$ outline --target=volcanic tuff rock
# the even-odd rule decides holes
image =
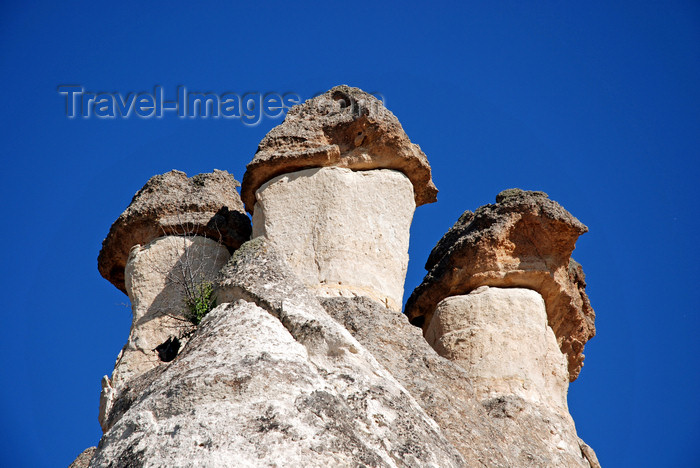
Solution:
[[[89,466],[96,467],[146,466],[314,466],[432,466],[436,467],[465,466],[459,452],[447,441],[435,422],[422,410],[415,400],[372,355],[327,313],[264,239],[256,239],[240,247],[222,272],[218,293],[221,304],[206,316],[198,330],[176,359],[158,369],[150,383],[103,437]]]
[[[91,459],[95,451],[96,447],[90,447],[83,451],[71,464],[68,468],[88,468]]]
[[[412,183],[403,173],[385,169],[358,171],[336,167],[308,169],[278,176],[263,184],[257,192],[257,201],[253,219],[253,237],[263,236],[274,244],[295,273],[319,296],[369,296],[396,310],[401,310],[404,282],[407,268],[410,227],[415,207]]]
[[[567,379],[574,379],[581,367],[583,345],[595,332],[582,268],[570,258],[577,237],[588,229],[544,193],[508,190],[498,194],[497,203],[464,214],[433,250],[426,265],[429,273],[407,302],[408,317],[399,311],[406,268],[409,230],[414,206],[436,199],[428,164],[421,150],[410,142],[395,117],[369,94],[342,85],[291,110],[284,123],[267,134],[245,176],[242,190],[246,209],[253,213],[254,238],[248,241],[251,227],[235,190],[237,182],[225,171],[191,177],[176,171],[151,179],[112,227],[98,259],[101,273],[130,296],[134,318],[131,333],[111,378],[104,376],[100,415],[104,434],[93,455],[88,449],[73,466],[110,467],[210,466],[558,467],[601,468],[592,449],[579,439],[566,405]],[[183,317],[183,277],[212,281],[218,304],[196,328],[187,322],[183,333],[176,330]]]
[[[250,223],[236,189],[239,185],[232,175],[225,171],[216,170],[212,173],[199,174],[189,178],[182,172],[174,170],[167,173],[152,177],[134,196],[129,206],[112,225],[98,257],[98,268],[102,276],[126,294],[124,271],[130,250],[136,244],[144,245],[159,237],[167,235],[196,235],[210,238],[221,243],[231,251],[250,238]]]
[[[583,346],[595,333],[594,321],[595,315],[585,292],[585,276],[580,265],[570,258],[577,238],[589,229],[557,203],[549,199],[545,193],[509,189],[497,195],[497,203],[483,206],[474,213],[467,211],[436,245],[428,259],[426,266],[428,273],[422,283],[413,292],[406,305],[406,312],[412,322],[427,330],[438,303],[446,297],[468,293],[480,286],[517,287],[532,289],[540,293],[545,301],[549,326],[553,329],[562,352],[567,354],[570,381],[575,380],[583,364]]]
[[[129,380],[169,360],[158,354],[160,345],[176,340],[172,351],[176,354],[180,345],[186,343],[187,333],[193,326],[185,317],[187,288],[191,290],[203,282],[212,280],[230,257],[228,250],[222,245],[210,239],[198,236],[185,237],[177,236],[159,237],[145,246],[134,246],[126,266],[126,287],[131,302],[133,318],[129,337],[118,357],[111,378],[103,378],[99,419],[104,431],[109,428],[113,403]]]
[[[515,396],[544,405],[568,415],[567,397],[568,377],[566,356],[560,352],[554,333],[548,325],[544,301],[538,293],[532,290],[519,288],[498,288],[482,286],[465,295],[450,296],[439,303],[425,335],[426,340],[441,355],[463,367],[469,374],[479,399]]]
[[[238,183],[229,172],[217,171],[188,178],[183,172],[172,171],[165,174],[152,177],[134,197],[130,205],[112,226],[98,258],[98,268],[103,275],[130,297],[133,316],[132,325],[127,342],[119,354],[112,376],[103,378],[100,399],[99,421],[104,431],[108,430],[115,418],[112,414],[115,402],[123,398],[122,394],[130,392],[126,385],[128,381],[171,359],[185,342],[192,326],[185,317],[185,298],[201,283],[212,279],[229,258],[229,250],[239,246],[250,234],[250,224],[236,190]],[[163,346],[170,346],[169,352],[163,353]]]
[[[322,305],[291,271],[269,242],[259,238],[242,245],[220,274],[218,294],[223,303],[211,312],[177,358],[128,382],[133,391],[116,402],[112,427],[105,433],[91,462],[91,467],[152,466],[375,466],[592,467],[593,451],[578,439],[570,417],[516,397],[479,400],[464,369],[434,353],[416,328],[410,325],[405,316],[365,297],[322,299]]]
[[[520,468],[563,467],[600,467],[591,462],[596,454],[577,436],[574,423],[569,414],[550,407],[546,404],[525,400],[516,396],[509,396],[481,399],[475,390],[472,376],[457,362],[452,362],[436,354],[415,326],[410,325],[405,315],[393,311],[366,297],[351,298],[323,298],[321,302],[330,315],[346,328],[394,377],[416,400],[429,416],[437,422],[446,438],[460,451],[468,467],[516,467]]]
[[[334,166],[345,167],[355,170],[382,169],[393,169],[404,173],[413,183],[416,206],[436,201],[437,190],[432,181],[430,168],[427,158],[418,145],[411,143],[398,120],[377,98],[359,89],[341,85],[290,109],[283,123],[270,131],[261,142],[254,158],[247,166],[241,189],[241,197],[248,212],[253,213],[256,200],[255,193],[265,182],[281,174],[316,167]]]

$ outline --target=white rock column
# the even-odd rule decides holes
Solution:
[[[212,280],[229,259],[230,255],[226,247],[208,238],[197,236],[164,236],[156,239],[144,246],[137,245],[132,248],[125,269],[125,285],[131,302],[133,318],[128,340],[117,359],[111,379],[103,378],[99,420],[103,427],[111,407],[111,396],[129,380],[161,364],[156,348],[171,337],[179,338],[184,347],[183,332],[192,328],[185,319],[184,284]]]
[[[516,395],[528,401],[543,404],[568,416],[567,400],[568,378],[566,357],[559,349],[553,330],[548,326],[544,300],[536,291],[519,288],[499,288],[483,286],[468,294],[449,297],[439,303],[426,333],[426,339],[440,355],[454,361],[467,370],[472,377],[476,392],[480,399],[488,399],[506,395]]]
[[[408,258],[410,227],[415,207],[413,184],[402,172],[385,169],[358,171],[336,167],[323,167],[292,172],[271,179],[257,190],[253,218],[253,237],[264,236],[273,243],[299,277],[320,296],[368,296],[400,312]]]

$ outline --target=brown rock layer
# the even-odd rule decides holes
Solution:
[[[532,192],[512,189],[501,192],[497,197],[497,203],[483,206],[474,213],[467,210],[438,243],[429,256],[426,267],[429,272],[407,301],[405,311],[412,323],[426,330],[437,304],[446,297],[468,293],[480,286],[517,287],[533,289],[541,294],[545,301],[549,325],[554,331],[561,351],[567,355],[570,381],[576,380],[583,364],[583,346],[595,333],[594,321],[595,315],[585,292],[585,276],[580,265],[570,258],[577,238],[589,229],[543,192]]]
[[[127,208],[112,225],[98,256],[98,268],[102,276],[125,293],[124,270],[130,250],[136,244],[144,245],[159,237],[169,235],[197,235],[207,237],[220,242],[231,251],[238,247],[250,237],[251,227],[236,188],[240,184],[226,171],[216,170],[212,173],[199,174],[189,178],[184,172],[174,171],[152,177],[135,195]]]
[[[241,197],[248,212],[252,213],[255,203],[255,192],[263,184],[278,175],[310,168],[331,166],[346,167],[354,170],[391,169],[401,171],[410,179],[414,186],[416,206],[436,201],[437,190],[432,181],[430,167],[426,157],[418,145],[411,143],[398,120],[377,98],[361,90],[343,85],[332,88],[327,92],[291,109],[282,124],[271,130],[261,142],[254,158],[247,166],[241,189]]]

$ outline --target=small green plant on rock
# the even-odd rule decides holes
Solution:
[[[173,326],[179,329],[178,338],[187,339],[192,335],[206,315],[216,306],[215,287],[214,278],[216,274],[214,266],[221,267],[219,255],[226,251],[219,240],[220,248],[215,248],[202,242],[204,238],[199,236],[196,232],[195,226],[180,219],[177,230],[173,232],[163,230],[163,237],[168,236],[174,241],[171,253],[172,257],[165,263],[167,266],[161,272],[165,277],[165,281],[171,300],[165,303],[160,313],[169,317],[174,320],[167,326]],[[180,239],[182,244],[177,243],[175,239]]]
[[[211,311],[214,307],[216,302],[213,283],[209,281],[201,281],[186,288],[186,296],[184,301],[186,307],[185,316],[193,325],[198,326],[205,315]]]

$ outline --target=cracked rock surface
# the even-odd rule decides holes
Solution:
[[[569,415],[547,405],[525,400],[517,396],[505,396],[494,398],[482,398],[475,389],[470,375],[463,367],[438,355],[423,338],[420,330],[410,324],[405,315],[395,312],[368,298],[322,298],[322,303],[329,314],[350,331],[355,338],[408,390],[422,408],[440,427],[444,435],[459,451],[469,467],[526,467],[596,468],[595,453],[577,435],[574,423]]]
[[[186,288],[192,288],[197,282],[211,281],[230,257],[228,250],[222,245],[210,239],[199,236],[184,237],[180,236],[159,237],[145,246],[136,246],[132,249],[125,270],[125,283],[131,303],[133,319],[128,339],[118,356],[111,378],[103,377],[99,419],[104,432],[109,428],[114,417],[110,415],[114,401],[125,388],[127,382],[175,357],[181,342],[186,342],[188,332],[192,326],[186,318]],[[171,349],[164,353],[168,342]],[[172,345],[174,339],[178,346]]]
[[[363,466],[396,467],[598,467],[594,452],[578,438],[571,417],[547,406],[513,396],[483,397],[475,389],[465,368],[436,354],[406,316],[366,297],[319,299],[294,275],[282,256],[262,237],[243,244],[220,272],[216,287],[220,305],[207,315],[177,358],[130,380],[115,402],[109,426],[90,461],[90,467],[230,466],[351,467]]]

